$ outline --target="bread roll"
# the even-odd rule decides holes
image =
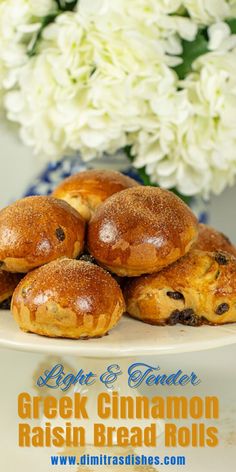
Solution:
[[[81,338],[99,337],[104,335],[115,326],[125,309],[124,301],[121,290],[111,275],[99,267],[91,263],[63,258],[43,266],[27,274],[18,286],[13,294],[11,308],[16,321],[22,330],[50,337]]]
[[[205,251],[224,251],[236,256],[236,248],[231,242],[227,236],[213,228],[204,224],[199,224],[199,233],[198,238],[194,247],[194,248]]]
[[[0,211],[0,268],[7,271],[24,273],[34,268],[49,262],[60,257],[65,256],[75,258],[79,255],[83,248],[84,243],[85,223],[81,216],[67,203],[51,197],[41,196],[29,197],[17,201],[11,205]]]
[[[134,276],[158,271],[175,261],[185,254],[196,240],[198,232],[198,223],[196,218],[188,207],[177,197],[173,193],[163,189],[152,187],[140,186],[125,190],[112,196],[100,206],[90,221],[88,228],[88,248],[90,252],[101,265],[120,276]]]
[[[106,170],[88,170],[74,175],[64,180],[54,191],[53,195],[57,198],[64,200],[77,210],[81,214],[84,219],[88,221],[102,202],[112,195],[125,189],[140,185],[134,180],[124,175],[119,172]]]
[[[7,271],[0,270],[0,304],[6,300],[12,295],[14,290],[22,277],[20,274],[14,274],[6,272]]]
[[[221,252],[206,252],[193,249],[185,256],[170,266],[155,274],[139,277],[128,282],[124,292],[127,306],[127,312],[133,317],[148,323],[158,325],[182,323],[186,325],[197,326],[204,324],[211,324],[215,325],[236,322],[236,259],[227,253]]]

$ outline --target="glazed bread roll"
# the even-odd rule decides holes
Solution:
[[[54,191],[53,195],[57,198],[64,200],[77,210],[81,214],[84,219],[88,221],[100,204],[112,195],[125,189],[139,185],[136,181],[124,175],[119,172],[106,170],[89,170],[74,175],[64,180]]]
[[[0,270],[0,304],[8,299],[13,293],[20,280],[23,277],[19,274],[14,274],[6,272],[7,271]]]
[[[17,201],[11,205],[0,211],[0,268],[10,272],[19,272],[24,273],[34,268],[49,262],[60,257],[65,256],[75,258],[79,255],[83,248],[84,243],[85,223],[81,216],[67,203],[51,197],[39,196],[29,197]]]
[[[133,317],[148,323],[158,325],[182,323],[186,325],[197,326],[204,324],[222,324],[236,321],[236,259],[227,253],[221,252],[212,253],[193,249],[188,254],[172,265],[155,274],[143,276],[128,282],[124,292],[127,306],[127,312]]]
[[[194,247],[196,249],[208,251],[212,252],[217,251],[224,251],[236,256],[236,248],[231,242],[227,236],[213,228],[209,226],[203,224],[199,224],[199,233],[198,238]]]
[[[115,326],[125,310],[125,306],[122,292],[112,276],[101,268],[91,263],[63,258],[43,266],[27,274],[18,286],[13,294],[11,307],[15,319],[22,330],[50,337],[81,338],[99,337],[104,335]]]
[[[90,221],[88,229],[88,245],[89,251],[101,265],[120,276],[136,276],[146,273],[152,273],[160,270],[178,259],[186,253],[197,238],[198,230],[198,224],[197,220],[189,208],[177,197],[173,193],[163,189],[151,187],[138,186],[115,194],[100,206]]]

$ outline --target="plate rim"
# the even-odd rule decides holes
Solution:
[[[195,328],[178,325],[166,328],[176,329],[178,334],[191,330],[209,328],[212,330],[224,329],[224,335],[221,337],[204,338],[200,341],[179,343],[173,344],[167,343],[166,347],[163,345],[158,345],[154,347],[153,342],[151,345],[147,343],[143,345],[140,353],[140,344],[132,344],[125,343],[119,346],[116,341],[106,344],[100,340],[108,338],[106,337],[97,339],[81,340],[74,340],[63,338],[49,338],[30,333],[21,332],[18,327],[13,318],[9,321],[9,317],[6,323],[13,327],[9,330],[9,334],[15,334],[18,336],[22,335],[22,341],[2,337],[4,330],[2,330],[1,315],[6,316],[12,315],[10,310],[1,310],[0,315],[0,348],[17,351],[59,355],[71,355],[76,357],[99,358],[111,358],[111,359],[128,357],[133,358],[148,356],[170,355],[191,352],[198,352],[236,344],[236,324],[232,324],[219,326],[203,326]],[[151,329],[155,329],[162,330],[166,327],[149,325],[124,315],[122,322],[123,326],[119,322],[121,334],[127,323],[140,323],[136,327],[139,329],[141,325],[147,332]],[[33,344],[35,339],[45,339],[45,343],[41,342]],[[230,332],[229,326],[234,327],[235,331]],[[27,342],[23,341],[25,336],[29,337]],[[117,326],[110,332],[114,333]],[[59,344],[62,340],[62,345]]]

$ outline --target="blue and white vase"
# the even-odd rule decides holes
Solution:
[[[124,174],[133,178],[142,183],[142,181],[137,171],[131,165],[123,153],[119,153],[116,157],[112,157],[106,156],[102,159],[86,163],[77,155],[73,157],[65,157],[58,161],[48,164],[44,171],[39,175],[27,189],[24,196],[37,195],[49,195],[62,180],[76,173],[92,168],[103,168],[117,170],[121,171]],[[207,203],[199,197],[193,197],[190,204],[191,208],[198,218],[200,223],[207,223],[208,221]]]

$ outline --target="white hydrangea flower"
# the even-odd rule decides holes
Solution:
[[[236,174],[236,135],[235,131],[236,113],[236,50],[226,53],[210,53],[200,57],[194,64],[194,72],[180,84],[183,90],[176,95],[182,94],[179,104],[184,111],[177,120],[178,101],[173,111],[174,120],[171,115],[153,130],[141,131],[134,149],[138,156],[135,165],[139,167],[145,166],[153,181],[164,187],[176,187],[183,195],[192,195],[200,193],[206,197],[212,192],[217,194],[221,193],[226,186],[233,184]]]
[[[18,70],[22,65],[28,61],[27,52],[27,45],[32,37],[40,27],[40,21],[41,17],[55,11],[55,0],[44,0],[40,1],[34,0],[18,0],[17,2],[14,0],[1,0],[0,3],[0,91],[6,83],[7,87],[13,86],[17,80]]]
[[[180,8],[182,4],[182,0],[158,0],[158,2],[155,0],[136,0],[132,2],[128,2],[125,0],[116,0],[112,2],[109,0],[95,0],[91,1],[87,0],[80,0],[77,7],[77,11],[79,11],[82,16],[91,18],[92,15],[94,17],[106,15],[112,12],[116,14],[120,15],[121,12],[129,12],[131,17],[140,19],[142,17],[148,18],[151,23],[158,17],[163,14],[172,14],[177,12]]]
[[[191,18],[197,23],[201,25],[209,25],[218,21],[231,17],[233,12],[233,3],[235,3],[235,0],[231,0],[231,2],[228,0],[183,0],[183,4],[186,8]]]
[[[34,17],[35,17],[39,18],[47,15],[52,12],[56,9],[56,4],[55,0],[24,0],[26,1],[24,2],[28,4],[28,12]]]
[[[177,13],[182,4],[182,0],[135,0],[135,2],[129,2],[126,0],[116,0],[112,2],[108,0],[94,0],[93,2],[86,0],[80,0],[77,9],[83,20],[88,24],[92,21],[96,22],[96,27],[98,31],[115,31],[122,29],[142,32],[147,37],[151,35],[163,48],[165,52],[169,55],[169,64],[172,66],[179,64],[181,58],[172,56],[180,55],[182,51],[181,38],[191,41],[196,38],[197,30],[197,25],[190,19]]]
[[[220,22],[210,26],[208,29],[209,40],[208,49],[211,51],[228,51],[234,49],[236,46],[236,34],[231,34],[231,30],[228,24],[224,22]]]
[[[231,18],[235,18],[236,16],[236,0],[228,0],[230,11],[230,16]]]
[[[57,6],[55,0],[0,0],[0,97],[5,94],[4,101],[8,118],[18,123],[23,141],[48,158],[60,157],[66,153],[80,150],[85,160],[100,156],[105,152],[112,154],[126,145],[131,145],[136,167],[145,167],[153,182],[167,188],[176,187],[182,194],[191,195],[201,193],[206,196],[211,192],[220,193],[225,187],[233,182],[236,174],[236,135],[235,131],[236,113],[236,35],[232,35],[228,25],[223,20],[236,14],[236,0],[136,0],[132,2],[125,0],[79,0],[75,12],[60,14],[54,23],[46,27],[41,38],[37,55],[29,59],[26,49],[41,25],[42,17],[56,11]],[[182,39],[193,41],[201,25],[209,25],[209,52],[195,61],[192,73],[180,83],[172,68],[181,62]],[[184,16],[187,8],[190,18]]]
[[[89,29],[80,14],[68,13],[59,16],[56,22],[45,30],[41,53],[25,65],[21,72],[19,80],[19,89],[9,93],[6,97],[5,103],[9,119],[19,122],[21,126],[21,135],[25,143],[32,145],[37,152],[42,152],[53,157],[60,156],[65,152],[80,150],[86,160],[98,156],[105,152],[113,153],[130,142],[130,135],[140,130],[146,122],[152,123],[153,116],[148,117],[152,106],[162,106],[165,114],[165,98],[174,93],[177,85],[177,76],[165,63],[165,55],[161,47],[152,35],[130,29],[126,30],[126,25],[118,31],[110,32],[98,30],[92,22]],[[162,96],[162,105],[156,100]]]

